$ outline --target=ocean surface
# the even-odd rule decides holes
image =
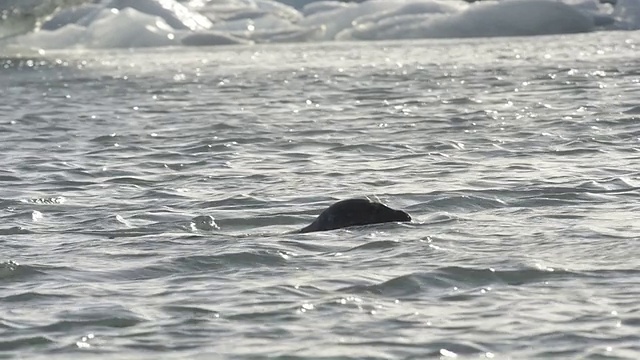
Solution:
[[[3,56],[0,65],[0,359],[518,359],[640,359],[640,111],[640,32],[608,31],[573,35],[361,42],[352,41],[285,44],[49,51],[41,55]],[[366,196],[411,213],[413,221],[295,235],[333,201]]]

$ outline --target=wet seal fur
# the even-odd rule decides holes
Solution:
[[[393,209],[379,202],[375,202],[367,199],[348,199],[334,203],[326,209],[317,217],[313,223],[297,231],[299,233],[306,233],[320,231],[325,231],[355,226],[393,222],[407,222],[412,220],[410,215],[404,211]]]

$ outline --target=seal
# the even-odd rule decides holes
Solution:
[[[393,209],[381,203],[368,200],[355,198],[340,201],[333,204],[326,209],[312,223],[296,232],[301,233],[332,230],[354,226],[394,222],[406,222],[411,221],[411,216],[404,211]]]

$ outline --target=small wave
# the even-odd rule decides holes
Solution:
[[[449,209],[457,209],[459,208],[467,210],[473,210],[494,209],[506,207],[507,203],[497,197],[490,198],[485,196],[474,194],[465,194],[456,193],[438,197],[432,200],[427,201],[423,206],[427,206],[431,208],[442,210]]]
[[[134,316],[127,316],[119,311],[114,311],[107,315],[98,313],[88,314],[84,314],[84,319],[80,320],[65,320],[57,321],[48,325],[38,327],[37,330],[44,332],[66,332],[75,331],[80,329],[100,327],[109,328],[129,328],[142,323],[144,319]]]
[[[481,269],[453,266],[439,269],[425,273],[421,272],[402,275],[378,284],[350,286],[339,290],[343,292],[364,293],[370,293],[387,296],[400,297],[414,296],[426,292],[455,288],[463,289],[476,288],[494,284],[520,285],[548,280],[552,278],[564,277],[576,274],[568,271],[532,268],[517,270],[507,270]]]
[[[135,227],[137,228],[132,228],[116,230],[106,230],[102,231],[98,230],[91,231],[87,231],[83,228],[72,229],[68,229],[67,232],[71,233],[75,233],[88,235],[101,236],[111,239],[133,237],[141,237],[149,235],[159,234],[165,232],[165,229],[156,228],[152,227]]]
[[[43,272],[33,267],[29,266],[21,265],[14,261],[10,260],[0,264],[0,282],[11,281],[21,281],[39,275],[44,274]]]
[[[106,179],[105,182],[110,183],[123,184],[141,186],[150,186],[154,185],[157,181],[144,179],[138,177],[128,176],[123,176],[121,177],[117,177]]]
[[[32,231],[24,228],[20,226],[13,226],[15,227],[4,228],[0,228],[0,235],[22,235],[32,234],[36,233]]]
[[[625,114],[640,114],[640,106],[635,106],[631,108],[622,112]]]
[[[388,153],[388,146],[375,145],[367,144],[344,144],[342,145],[336,146],[332,148],[328,149],[328,152],[333,153],[345,152],[347,153],[358,152],[367,154],[378,153]]]
[[[390,249],[398,247],[401,243],[397,241],[387,240],[382,240],[380,241],[375,241],[369,242],[365,244],[354,247],[345,251],[346,252],[350,252],[362,250],[381,250]]]
[[[18,182],[22,181],[22,179],[18,177],[14,176],[4,175],[0,175],[0,181],[3,182],[10,182],[10,183],[14,182]]]
[[[163,307],[163,311],[164,310],[170,313],[181,314],[187,314],[191,315],[206,316],[216,317],[220,313],[217,311],[196,306],[180,305],[168,305]]]
[[[321,253],[325,252],[336,251],[335,246],[331,246],[326,244],[322,244],[317,242],[307,242],[296,240],[281,240],[277,242],[281,245],[303,250],[315,253]]]
[[[9,336],[3,335],[3,339],[0,340],[0,352],[5,351],[11,351],[25,349],[32,349],[35,347],[40,347],[52,344],[55,342],[47,336]]]
[[[225,318],[229,320],[254,322],[257,321],[266,321],[278,323],[285,323],[298,320],[299,318],[296,314],[293,308],[286,308],[270,311],[255,311],[238,313],[225,316]]]
[[[571,205],[583,203],[608,202],[618,197],[635,197],[640,196],[640,188],[625,178],[614,178],[605,180],[591,180],[572,186],[528,186],[514,190],[491,189],[477,190],[461,190],[454,192],[435,191],[424,197],[422,201],[408,207],[407,210],[422,210],[426,207],[436,211],[446,211],[453,210],[466,212],[509,207],[531,207]],[[447,214],[443,220],[453,220]]]
[[[248,251],[238,252],[231,252],[215,255],[200,255],[179,257],[166,261],[142,268],[138,268],[133,271],[126,270],[126,272],[137,277],[135,279],[143,279],[160,277],[177,273],[208,272],[212,271],[221,272],[233,272],[241,269],[267,267],[267,268],[286,266],[288,263],[287,259],[289,256],[285,252],[277,251],[267,251],[266,250],[252,252]]]
[[[28,291],[20,293],[1,297],[0,298],[1,301],[8,302],[25,303],[30,301],[49,300],[54,300],[74,297],[73,295],[61,294],[49,294],[40,292],[32,291]]]

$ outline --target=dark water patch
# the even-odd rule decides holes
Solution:
[[[122,305],[108,303],[108,300],[92,302],[86,302],[80,306],[63,310],[56,314],[55,320],[33,329],[45,332],[59,332],[66,333],[73,332],[86,333],[86,330],[93,331],[97,328],[127,328],[132,327],[147,321],[144,317],[130,310]]]
[[[541,215],[544,217],[549,219],[553,219],[566,220],[564,219],[573,220],[578,220],[587,218],[587,216],[583,214],[580,214],[571,213],[567,214],[549,214]]]
[[[149,235],[159,234],[164,233],[167,229],[162,229],[151,227],[136,227],[134,228],[110,230],[97,230],[87,231],[82,228],[78,228],[68,229],[67,232],[87,235],[104,237],[109,239],[113,239],[133,237],[143,237]]]
[[[278,227],[282,225],[291,225],[299,223],[298,217],[291,216],[253,215],[254,216],[240,217],[225,217],[220,219],[216,219],[216,223],[219,225],[221,229],[239,229],[247,234],[256,234],[261,231],[264,235],[268,233],[264,228],[273,227]],[[289,230],[296,230],[294,227]]]
[[[489,289],[474,289],[462,291],[458,289],[454,288],[452,293],[445,294],[439,297],[439,301],[456,302],[463,302],[472,301],[480,296],[482,296],[484,292]]]
[[[266,199],[260,199],[249,194],[233,194],[230,196],[215,200],[211,200],[200,202],[197,206],[202,209],[213,208],[224,210],[239,209],[244,209],[263,208],[271,202]]]
[[[117,134],[118,133],[114,133],[106,135],[101,135],[93,138],[88,141],[92,142],[99,143],[99,144],[112,146],[115,143],[121,142],[126,139],[130,138],[130,137]]]
[[[126,158],[126,155],[130,155],[140,148],[129,145],[122,145],[118,143],[114,143],[110,145],[103,148],[97,148],[87,151],[82,155],[84,155],[90,158],[94,157],[105,158],[113,157],[118,158]],[[138,154],[141,156],[143,154]]]
[[[161,308],[168,313],[179,315],[184,315],[215,318],[219,317],[219,312],[217,311],[197,306],[181,305],[168,305]]]
[[[240,292],[243,298],[250,299],[265,298],[265,295],[269,299],[288,299],[286,303],[290,303],[293,299],[297,299],[297,301],[304,301],[314,296],[321,296],[327,293],[326,291],[311,285],[272,285],[270,286],[260,286],[244,290]],[[276,305],[283,303],[282,301],[274,300]],[[260,305],[266,305],[270,303],[268,302],[261,302]]]
[[[420,152],[416,153],[407,153],[393,154],[393,157],[390,158],[389,161],[393,161],[395,163],[403,163],[409,160],[420,160],[424,158],[424,154]],[[416,169],[416,164],[408,164],[402,167],[399,167],[399,169]],[[417,150],[408,150],[411,151],[419,151]]]
[[[382,341],[345,341],[340,345],[358,348],[362,347],[370,349],[379,349],[389,353],[401,352],[406,356],[412,353],[416,358],[439,359],[457,358],[460,356],[473,356],[478,358],[482,358],[486,351],[482,346],[471,343],[430,341],[426,342],[419,342],[397,341],[384,340]]]
[[[343,292],[361,294],[365,294],[369,293],[379,295],[384,295],[398,297],[413,295],[422,292],[424,288],[430,285],[434,285],[434,283],[428,284],[414,275],[404,275],[384,282],[379,284],[367,285],[360,285],[350,286],[346,288],[339,289],[338,291]],[[439,282],[441,287],[443,287],[442,282]]]
[[[310,153],[296,152],[292,152],[290,151],[283,154],[282,155],[288,159],[287,163],[296,163],[307,164],[311,162],[305,160],[312,159],[316,156],[314,154]]]
[[[275,291],[282,294],[289,294],[301,298],[308,298],[312,296],[317,296],[327,293],[320,288],[314,286],[308,285],[281,285],[274,287]]]
[[[208,139],[206,140],[191,141],[183,144],[179,147],[174,146],[170,148],[163,147],[164,151],[157,151],[149,157],[170,160],[187,159],[190,155],[203,154],[213,152],[217,154],[220,152],[227,152],[231,149],[219,140]]]
[[[518,207],[534,208],[535,207],[556,207],[567,206],[571,205],[574,206],[578,206],[582,204],[592,202],[592,199],[576,199],[570,194],[563,194],[561,195],[557,195],[550,197],[540,197],[538,196],[520,199],[512,201],[512,205]]]
[[[226,314],[221,315],[223,318],[228,320],[239,321],[262,322],[286,323],[300,320],[300,316],[296,312],[297,308],[289,306],[283,306],[282,308],[274,310],[254,311],[250,311],[226,315]],[[261,307],[266,305],[260,304]]]
[[[33,234],[37,233],[33,231],[20,226],[13,226],[15,227],[4,228],[0,228],[0,235],[10,236],[11,235],[26,235]]]
[[[74,295],[66,294],[60,294],[58,293],[54,294],[50,294],[34,291],[28,291],[22,293],[5,296],[0,296],[0,302],[5,302],[9,303],[13,302],[20,303],[25,303],[35,301],[35,302],[43,300],[54,300],[70,298],[76,297]]]
[[[162,166],[165,168],[175,171],[190,171],[210,164],[209,160],[204,160],[188,162],[183,159],[182,161],[176,163],[172,163],[165,161]]]
[[[336,153],[347,152],[345,153],[355,152],[368,154],[383,153],[394,152],[397,150],[391,147],[372,144],[343,144],[345,145],[336,146],[328,149],[327,151],[332,153]]]
[[[23,281],[32,279],[32,278],[46,273],[44,270],[40,270],[35,267],[30,266],[26,265],[21,265],[14,261],[10,260],[0,264],[0,283],[14,281]]]
[[[621,336],[617,334],[606,335],[595,332],[582,332],[574,330],[572,332],[562,331],[552,331],[535,334],[525,338],[517,339],[523,341],[533,341],[551,345],[551,349],[542,349],[536,353],[536,357],[545,358],[563,358],[570,357],[585,346],[579,344],[590,344],[589,347],[599,347],[603,350],[601,356],[592,356],[584,358],[603,359],[630,359],[625,356],[618,357],[617,354],[619,347],[625,348],[627,344],[637,344],[640,339],[640,336],[634,335],[629,335]],[[636,353],[640,346],[635,346]],[[612,353],[605,357],[604,353]],[[608,348],[612,350],[605,350]]]
[[[490,198],[478,195],[468,194],[452,193],[445,196],[439,197],[428,201],[421,206],[425,206],[437,209],[456,209],[461,208],[466,210],[464,211],[473,210],[478,210],[502,208],[508,206],[506,202],[497,198]]]
[[[332,130],[314,129],[312,130],[302,129],[294,133],[305,138],[305,142],[291,141],[283,141],[278,143],[277,145],[279,149],[287,150],[291,150],[295,149],[306,154],[308,152],[312,154],[322,152],[336,146],[336,142],[322,141],[313,138],[316,136],[326,136],[335,132]]]
[[[630,279],[628,280],[634,279],[640,276],[640,269],[619,268],[619,269],[584,270],[579,273],[589,277],[603,278],[618,279]]]
[[[462,289],[477,288],[494,284],[521,285],[574,276],[577,274],[567,271],[557,270],[553,271],[533,269],[528,269],[505,271],[501,271],[490,269],[478,269],[453,266],[455,267],[447,267],[424,273],[420,272],[399,276],[381,283],[369,285],[356,285],[340,289],[341,292],[358,293],[369,293],[386,296],[403,297],[416,296],[434,290],[440,292],[445,289],[457,288]]]
[[[19,199],[14,199],[0,198],[0,210],[5,210],[12,211],[15,206],[19,205],[24,204],[24,201]]]
[[[278,244],[292,248],[299,249],[315,253],[320,253],[332,251],[336,251],[335,246],[328,245],[323,243],[315,242],[311,241],[307,242],[296,240],[279,240]],[[294,234],[291,236],[299,236]]]
[[[535,166],[528,164],[512,164],[506,167],[507,170],[520,171],[541,171],[536,167]]]
[[[590,190],[576,188],[569,190],[563,190],[557,189],[544,193],[530,194],[526,194],[509,202],[514,206],[533,208],[540,206],[552,206],[575,205],[605,203],[609,203],[616,200],[619,195],[638,197],[637,190]]]
[[[462,190],[453,192],[439,191],[433,191],[427,195],[413,196],[418,199],[426,197],[422,202],[407,207],[408,212],[422,210],[426,207],[438,210],[460,210],[465,211],[474,210],[496,209],[510,207],[525,207],[574,205],[578,204],[610,202],[616,197],[625,196],[640,197],[640,188],[615,180],[597,182],[591,181],[579,184],[574,187],[562,186],[556,186],[538,187],[526,186],[520,189],[510,190],[497,188],[478,190]]]
[[[108,183],[123,184],[141,186],[141,187],[150,186],[157,184],[160,179],[154,180],[142,179],[144,178],[129,176],[124,177],[114,177],[103,180],[103,182]]]
[[[104,277],[115,280],[128,281],[140,281],[149,280],[172,277],[172,276],[176,276],[177,272],[175,268],[155,264],[151,265],[145,266],[140,265],[124,269],[118,269],[104,273]]]
[[[13,183],[22,181],[22,179],[18,177],[14,176],[6,175],[0,175],[0,182],[8,182]]]
[[[86,191],[92,186],[96,185],[98,183],[90,182],[74,182],[74,184],[69,184],[69,182],[65,180],[61,181],[44,181],[39,184],[39,191],[53,191],[67,194],[72,193],[81,193]]]
[[[568,155],[576,156],[580,155],[591,156],[594,154],[606,154],[609,152],[603,149],[595,148],[577,148],[573,149],[569,149],[565,150],[557,149],[553,152],[554,156],[570,156]]]
[[[328,355],[329,356],[309,355],[293,355],[285,354],[279,355],[273,355],[268,358],[278,360],[380,360],[384,359],[385,360],[390,359],[390,357],[381,355],[375,356],[366,355],[362,354],[354,355],[338,355],[334,356]],[[241,360],[263,360],[265,356],[261,355],[234,355],[234,358]],[[296,353],[293,350],[292,353]]]
[[[172,199],[180,199],[180,200],[189,198],[188,194],[178,192],[174,190],[168,189],[157,188],[153,189],[147,189],[143,190],[140,194],[132,197],[134,199],[149,201],[162,201]]]
[[[630,108],[622,112],[625,114],[640,114],[640,106],[634,106]]]
[[[16,335],[8,336],[5,334],[1,340],[0,338],[0,351],[11,351],[28,349],[32,350],[35,348],[40,348],[45,347],[54,343],[53,340],[46,336],[20,336]]]
[[[65,333],[74,332],[83,332],[82,330],[90,329],[90,331],[95,331],[96,328],[115,328],[119,329],[132,327],[138,325],[145,320],[135,317],[131,317],[116,315],[115,314],[107,315],[93,314],[95,315],[86,314],[85,319],[71,320],[61,320],[47,325],[34,328],[34,330],[45,332],[61,332]]]
[[[366,250],[387,250],[395,248],[402,245],[399,241],[385,240],[378,241],[374,241],[363,244],[364,245],[359,245],[344,251],[345,252],[350,252]]]
[[[221,270],[229,271],[250,268],[265,267],[269,268],[285,266],[289,263],[282,255],[279,251],[258,250],[254,251],[230,252],[217,255],[204,255],[177,257],[163,264],[174,271],[187,272],[194,272]]]
[[[433,163],[433,167],[440,167],[444,168],[441,171],[442,174],[453,173],[457,170],[467,170],[473,167],[474,164],[470,162],[457,161],[449,160],[442,161],[438,161]],[[429,156],[438,156],[439,159],[442,155],[442,153],[438,152],[430,152]],[[447,149],[451,146],[445,146]],[[436,150],[438,149],[433,149]]]

